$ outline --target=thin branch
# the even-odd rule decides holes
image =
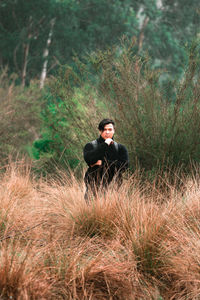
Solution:
[[[23,233],[27,232],[37,227],[46,223],[46,221],[42,222],[31,227],[21,232],[17,233],[13,235],[9,235],[0,239],[0,242],[7,239],[14,238],[17,236],[18,236]]]

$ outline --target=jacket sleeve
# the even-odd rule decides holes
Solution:
[[[97,146],[95,147],[91,144],[93,143],[89,143],[87,144],[86,144],[83,150],[84,159],[88,165],[89,166],[96,163],[99,160],[103,160],[105,153],[109,146],[105,143],[97,144]]]
[[[120,143],[119,145],[118,156],[118,160],[115,161],[111,163],[110,168],[111,166],[111,169],[118,171],[121,173],[127,170],[125,169],[128,169],[129,165],[129,159],[128,152],[125,146],[121,145]]]
[[[121,145],[120,144],[119,150],[119,154],[118,154],[119,156],[117,164],[117,170],[124,171],[127,169],[128,169],[129,165],[129,159],[128,152],[125,146]]]

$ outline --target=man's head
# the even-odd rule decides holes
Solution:
[[[113,120],[111,119],[103,119],[99,124],[98,128],[100,132],[101,137],[104,139],[111,138],[113,138],[113,136],[115,132],[115,124]]]

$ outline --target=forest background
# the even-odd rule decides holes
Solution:
[[[180,168],[188,173],[192,164],[200,162],[200,148],[199,135],[200,131],[199,78],[200,5],[198,0],[164,0],[160,1],[152,0],[133,1],[81,0],[0,0],[0,63],[1,67],[0,80],[0,163],[3,167],[10,158],[15,159],[25,155],[34,161],[34,171],[44,174],[55,174],[56,169],[72,169],[78,172],[85,167],[82,155],[82,150],[85,143],[98,135],[97,126],[100,119],[108,116],[115,119],[117,126],[116,140],[126,145],[130,154],[130,170],[140,169],[151,178],[160,170]]]

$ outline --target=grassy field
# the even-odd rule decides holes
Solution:
[[[125,181],[120,191],[116,191],[114,184],[106,195],[101,195],[87,206],[84,199],[84,184],[82,180],[78,181],[73,175],[69,176],[62,174],[60,178],[56,180],[35,179],[32,175],[28,166],[14,163],[7,167],[7,171],[1,175],[0,182],[0,299],[7,299],[111,299],[129,300],[134,299],[200,299],[200,190],[199,186],[200,182],[197,178],[188,178],[183,181],[181,190],[165,182],[169,189],[162,191],[154,185],[141,184],[138,176],[134,175]]]

